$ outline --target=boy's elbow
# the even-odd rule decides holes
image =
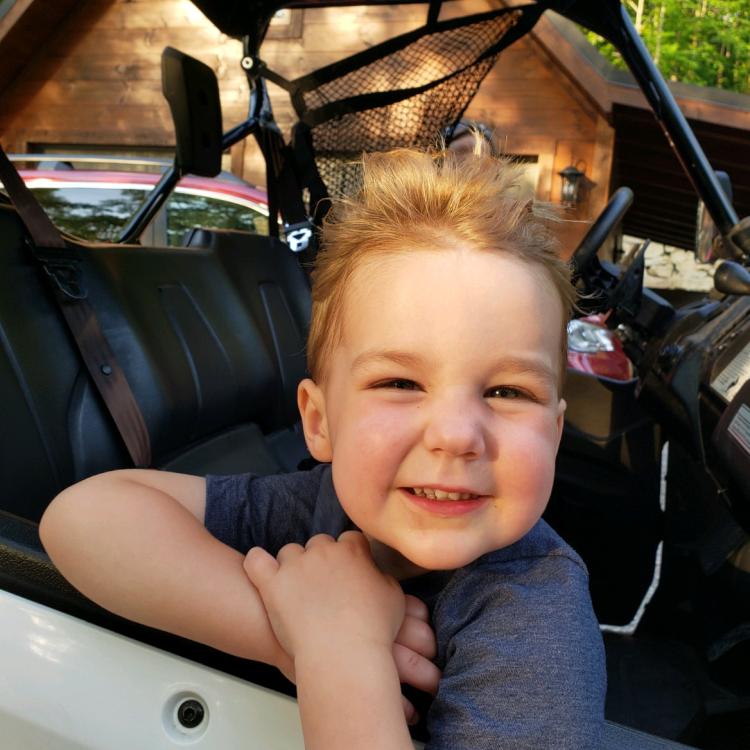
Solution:
[[[86,490],[81,485],[89,480],[84,481],[65,489],[54,498],[43,513],[39,526],[39,534],[42,544],[47,552],[54,560],[67,541],[69,542],[72,534],[77,536],[76,529],[85,518],[88,501]]]
[[[88,533],[87,529],[90,524],[95,523],[98,514],[104,511],[103,494],[110,494],[105,491],[114,487],[122,480],[125,471],[114,471],[85,479],[63,490],[49,504],[43,514],[39,524],[39,535],[43,546],[53,560],[71,544],[77,543]]]

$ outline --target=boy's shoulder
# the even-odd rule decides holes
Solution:
[[[435,610],[450,613],[457,607],[466,616],[469,610],[490,610],[498,606],[508,607],[548,606],[551,600],[573,595],[588,600],[588,572],[582,559],[545,521],[540,520],[524,537],[511,545],[485,554],[473,562],[455,571],[436,571],[407,582],[407,591],[426,599]]]
[[[601,638],[591,604],[586,566],[578,554],[545,522],[540,520],[522,539],[507,547],[486,554],[443,579],[442,586],[434,588],[431,611],[441,647],[441,658],[447,658],[446,646],[460,636],[467,653],[477,650],[483,658],[496,647],[498,642],[549,644],[551,649],[561,638],[592,647],[600,645]]]
[[[590,611],[590,600],[588,590],[588,572],[582,558],[545,522],[541,519],[524,537],[511,545],[485,554],[473,562],[455,571],[427,574],[420,583],[415,579],[408,592],[427,599],[437,620],[451,628],[457,628],[477,617],[481,619],[501,613],[519,621],[546,611],[551,614],[558,605],[581,607],[581,613]]]
[[[336,498],[329,465],[323,464],[306,471],[264,476],[250,474],[215,476],[207,476],[205,525],[213,535],[230,546],[244,552],[251,546],[260,546],[274,554],[286,543],[295,542],[303,544],[312,536],[321,532],[336,536],[351,527]]]
[[[527,534],[512,545],[487,553],[458,571],[451,581],[454,595],[461,591],[482,590],[488,599],[492,599],[502,591],[501,598],[507,596],[509,589],[521,589],[527,605],[547,607],[554,601],[569,597],[589,599],[588,571],[582,558],[543,520],[539,520]]]
[[[568,562],[579,567],[587,577],[588,572],[582,559],[569,544],[541,518],[529,532],[516,542],[508,546],[485,554],[465,568],[504,567],[515,564],[524,565],[524,561],[543,559],[550,559],[554,563],[563,563]]]
[[[292,499],[311,506],[318,501],[319,495],[329,496],[332,490],[330,465],[322,464],[308,470],[276,474],[251,474],[207,475],[207,494],[210,499],[224,500],[229,497],[239,500],[251,499],[256,502],[265,500],[278,501],[279,498]]]

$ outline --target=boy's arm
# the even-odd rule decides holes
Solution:
[[[298,687],[298,697],[306,750],[347,750],[351,747],[388,750],[413,747],[402,712],[399,680],[392,654],[392,645],[404,617],[405,601],[397,582],[377,571],[364,536],[357,532],[344,532],[337,542],[323,534],[312,538],[304,549],[298,545],[288,545],[281,550],[276,560],[258,547],[249,552],[244,566],[263,598],[274,632],[287,652],[293,655]]]
[[[205,507],[205,479],[160,471],[126,470],[91,477],[60,493],[46,510],[40,525],[41,540],[56,566],[82,593],[111,611],[135,621],[189,638],[238,656],[270,663],[291,677],[291,661],[274,637],[261,599],[243,570],[243,555],[215,539],[203,526]]]
[[[389,647],[378,648],[368,644],[329,644],[327,648],[295,658],[295,667],[298,683],[298,700],[306,750],[349,750],[354,747],[363,750],[414,750],[405,722],[400,699],[400,686]]]

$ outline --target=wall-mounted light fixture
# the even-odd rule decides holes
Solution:
[[[583,163],[578,161],[575,165],[570,165],[558,173],[562,177],[561,203],[571,206],[576,206],[580,199],[580,192],[581,180],[586,174],[577,166]]]

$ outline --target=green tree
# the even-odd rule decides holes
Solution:
[[[625,0],[624,3],[645,43],[663,75],[669,80],[750,93],[750,0]],[[619,53],[607,42],[591,32],[587,32],[588,39],[612,62],[619,67],[625,67]]]

